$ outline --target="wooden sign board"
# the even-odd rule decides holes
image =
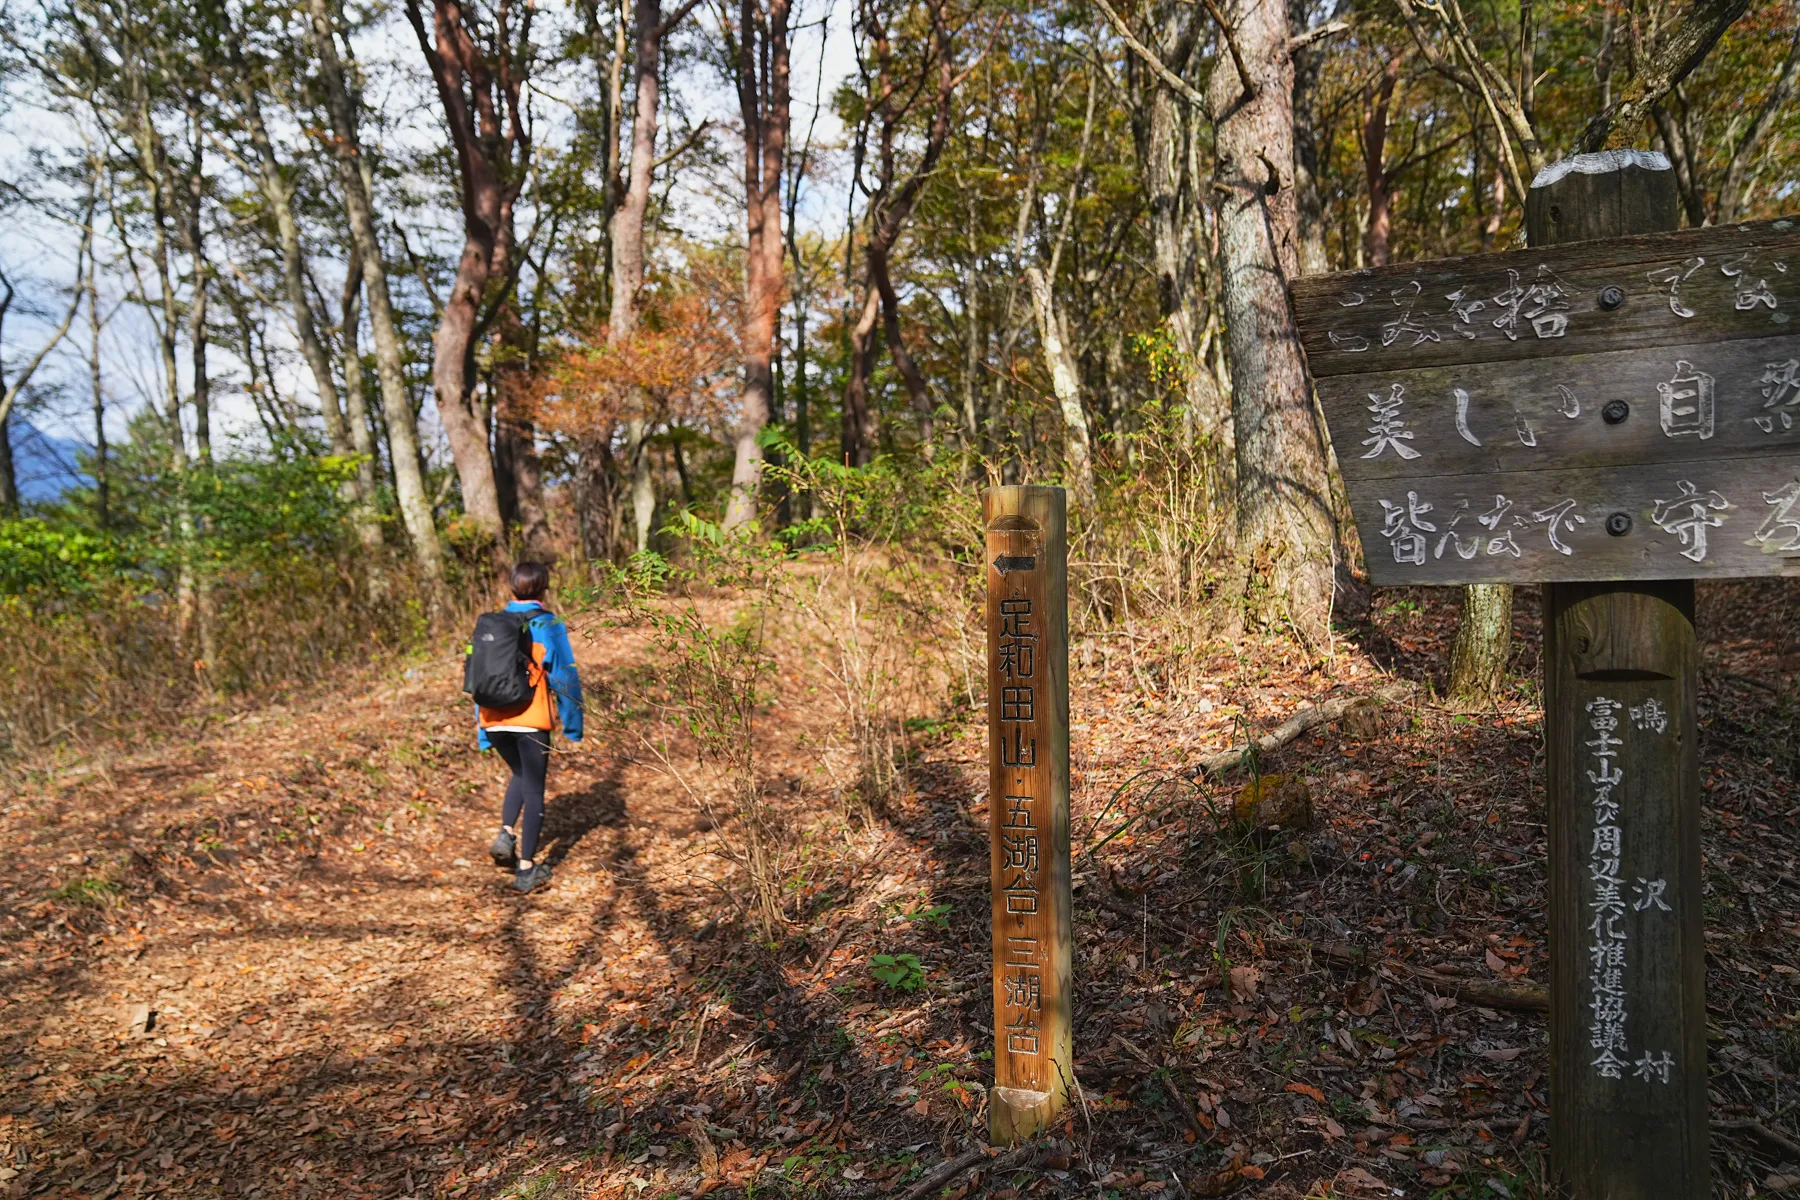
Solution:
[[[1014,1144],[1044,1129],[1064,1108],[1071,1086],[1072,911],[1069,817],[1069,719],[1065,493],[1060,487],[992,487],[985,494],[990,764],[989,791],[993,950],[992,964],[995,1086],[990,1095],[990,1139],[999,1144]]]
[[[1292,289],[1301,335],[1347,487],[1372,582],[1380,585],[1692,578],[1800,573],[1800,221],[1787,220],[1621,238],[1295,279]]]

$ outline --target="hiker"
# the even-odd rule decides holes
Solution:
[[[549,881],[550,865],[535,858],[541,828],[552,733],[559,719],[566,738],[579,743],[583,734],[582,691],[566,627],[542,602],[550,578],[547,566],[536,562],[520,562],[510,570],[509,585],[515,599],[500,612],[483,614],[478,620],[466,665],[464,688],[476,701],[479,748],[497,750],[512,772],[503,803],[501,827],[489,851],[496,865],[516,870],[512,887],[523,895]]]

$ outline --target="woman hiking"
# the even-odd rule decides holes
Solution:
[[[546,779],[552,733],[560,719],[564,736],[575,743],[583,736],[582,690],[566,627],[542,602],[549,583],[549,568],[538,562],[520,562],[511,569],[508,583],[515,599],[499,613],[484,614],[478,621],[465,674],[465,688],[476,700],[479,748],[497,750],[512,772],[504,797],[501,826],[489,851],[496,865],[515,869],[513,888],[523,895],[546,883],[552,874],[548,864],[535,859],[543,817]]]

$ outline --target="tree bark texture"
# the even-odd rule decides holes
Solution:
[[[1237,470],[1239,551],[1248,566],[1247,615],[1265,622],[1287,621],[1308,642],[1322,646],[1327,639],[1334,580],[1333,554],[1336,538],[1324,427],[1311,393],[1285,286],[1298,269],[1287,13],[1280,0],[1231,0],[1227,12],[1250,79],[1241,79],[1231,57],[1220,54],[1209,82],[1208,99],[1217,124],[1216,193],[1218,197],[1223,299],[1229,339]]]
[[[845,462],[851,466],[864,466],[870,461],[878,432],[878,418],[870,403],[869,387],[874,355],[874,331],[880,312],[880,295],[872,285],[865,289],[862,310],[849,335],[850,365],[842,411],[841,444]]]
[[[443,564],[431,505],[425,493],[416,420],[405,378],[404,354],[375,220],[373,201],[366,179],[352,101],[338,52],[328,0],[308,0],[309,27],[332,128],[331,146],[354,248],[361,263],[376,354],[377,376],[397,503],[419,572],[433,586],[443,581]]]
[[[1331,270],[1325,238],[1326,225],[1319,181],[1318,117],[1319,87],[1324,61],[1324,48],[1308,44],[1293,51],[1294,172],[1299,243],[1298,258],[1301,275],[1323,274]],[[1306,0],[1288,0],[1289,27],[1297,31],[1305,29],[1311,16]],[[1339,4],[1340,13],[1347,5]]]
[[[655,165],[655,148],[660,112],[660,69],[662,45],[665,36],[659,0],[635,0],[636,75],[629,178],[612,220],[612,295],[608,342],[613,347],[625,346],[635,334],[638,322],[638,298],[643,285],[645,225]],[[635,551],[647,550],[655,505],[654,480],[647,457],[646,440],[650,426],[651,397],[647,389],[633,385],[627,393],[625,465],[632,473],[631,492]]]
[[[432,0],[432,26],[428,32],[416,0],[408,0],[406,11],[432,74],[456,155],[465,241],[433,342],[433,391],[458,474],[466,516],[496,538],[502,537],[504,524],[486,417],[476,399],[475,349],[480,336],[507,303],[514,283],[514,207],[525,180],[533,145],[521,111],[521,93],[530,69],[529,40],[532,7],[526,4],[515,35],[510,0],[501,0],[494,11],[493,56],[478,41],[473,14],[458,0]]]
[[[737,34],[737,88],[743,124],[746,210],[746,304],[742,328],[744,384],[738,421],[733,433],[734,459],[731,492],[723,522],[728,530],[756,520],[763,461],[760,437],[772,410],[775,343],[784,282],[781,189],[790,111],[789,0],[740,0]]]
[[[1213,459],[1225,468],[1214,482],[1228,487],[1233,438],[1229,408],[1206,359],[1209,321],[1206,268],[1209,258],[1203,238],[1203,212],[1197,146],[1199,114],[1186,109],[1174,92],[1147,78],[1135,58],[1130,61],[1131,74],[1145,94],[1135,131],[1149,214],[1153,262],[1158,284],[1159,307],[1183,368],[1184,411],[1182,425],[1184,439],[1211,447]],[[1176,74],[1187,71],[1204,21],[1197,14],[1181,22],[1170,16],[1149,38],[1160,59]]]
[[[1452,696],[1464,702],[1482,702],[1490,700],[1502,691],[1506,676],[1512,633],[1512,586],[1507,584],[1474,584],[1462,588],[1460,622],[1451,657],[1449,687]]]
[[[1034,265],[1026,269],[1026,276],[1038,322],[1041,341],[1064,426],[1064,455],[1067,473],[1078,505],[1093,519],[1092,506],[1095,495],[1090,427],[1082,403],[1079,366],[1069,346],[1066,319],[1044,270]]]
[[[359,539],[370,550],[381,548],[383,540],[379,514],[377,477],[379,454],[367,407],[360,337],[363,278],[360,256],[352,245],[342,298],[340,319],[341,355],[344,385],[344,420],[351,449],[356,457],[357,487],[361,500],[357,520]]]

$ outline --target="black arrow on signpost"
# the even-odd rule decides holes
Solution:
[[[1023,556],[1001,555],[994,560],[993,565],[1000,575],[1004,578],[1008,573],[1034,570],[1036,566],[1035,556]]]

